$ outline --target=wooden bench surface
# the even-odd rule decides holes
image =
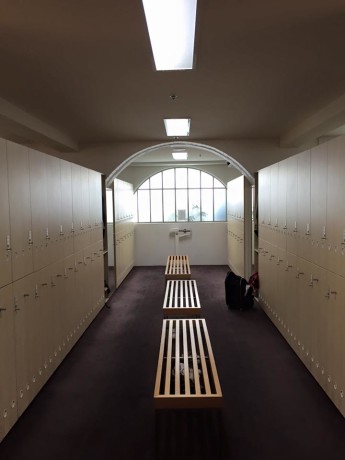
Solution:
[[[164,315],[169,316],[177,315],[178,316],[184,316],[189,315],[193,316],[200,315],[201,308],[196,281],[194,280],[167,280],[163,309]]]
[[[165,273],[165,277],[168,281],[168,279],[191,279],[191,274],[188,256],[186,255],[169,255],[167,261]]]
[[[222,394],[212,349],[206,325],[205,319],[164,319],[163,324],[154,393],[155,409],[176,408],[212,408],[221,406]]]

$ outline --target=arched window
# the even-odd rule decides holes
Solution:
[[[173,222],[196,221],[226,221],[226,190],[224,185],[220,181],[210,174],[196,169],[188,168],[174,168],[165,170],[154,175],[148,179],[140,186],[135,194],[136,200],[137,222]]]

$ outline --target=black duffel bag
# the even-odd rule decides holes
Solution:
[[[254,298],[253,289],[251,285],[243,278],[230,270],[227,274],[225,280],[225,293],[226,303],[229,309],[245,310],[251,308],[254,302]]]

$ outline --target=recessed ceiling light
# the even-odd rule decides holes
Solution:
[[[196,10],[197,0],[142,0],[153,53],[156,69],[157,71],[168,70],[187,70],[193,68],[195,34]]]
[[[187,160],[188,158],[188,152],[184,151],[174,151],[173,150],[172,155],[175,161],[176,160]]]
[[[181,136],[189,136],[190,126],[191,119],[187,118],[180,118],[178,119],[164,119],[164,122],[167,136],[174,136],[178,137]]]

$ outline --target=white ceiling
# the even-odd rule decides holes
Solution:
[[[29,144],[47,146],[54,151],[77,151],[88,144],[118,142],[166,142],[163,117],[192,117],[190,141],[204,140],[275,139],[283,146],[297,146],[314,142],[319,137],[330,133],[339,134],[339,129],[345,122],[345,0],[198,0],[196,58],[195,69],[191,71],[155,72],[141,0],[48,0],[0,0],[0,135]],[[154,151],[146,160],[142,157],[136,161],[162,161],[170,153]],[[191,150],[190,159],[200,154]],[[173,94],[178,97],[174,101],[169,97]]]

